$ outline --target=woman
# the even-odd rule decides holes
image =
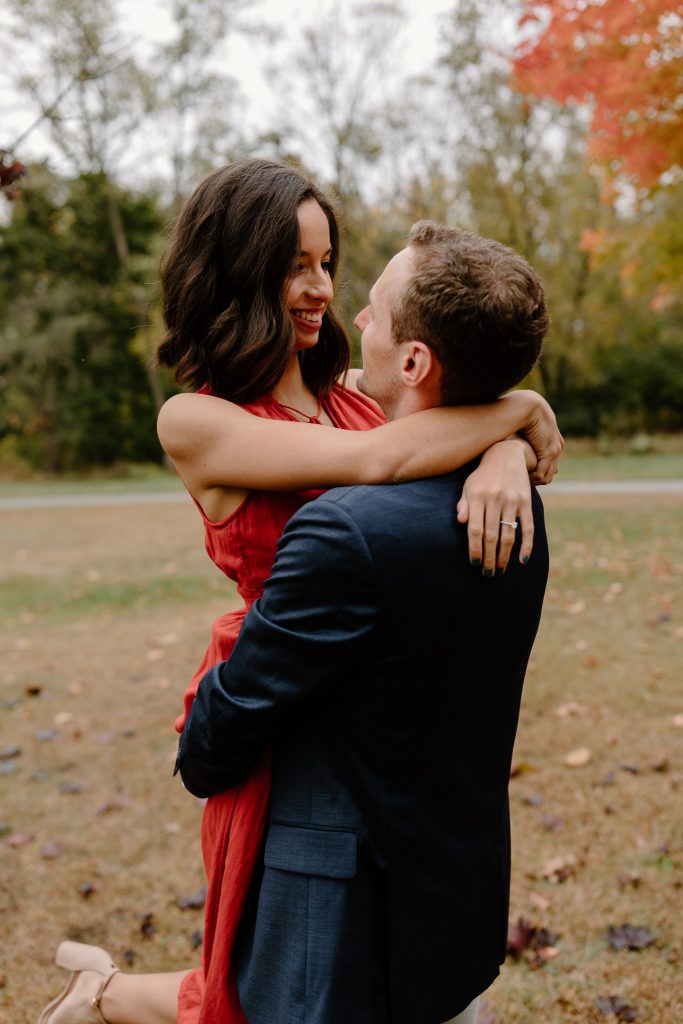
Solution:
[[[458,516],[470,520],[470,557],[489,575],[507,563],[513,538],[499,539],[499,522],[520,520],[525,532],[519,557],[528,559],[532,538],[525,442],[507,438],[517,430],[530,430],[544,459],[541,479],[551,479],[561,445],[552,413],[539,397],[523,391],[490,405],[467,409],[434,409],[386,424],[375,405],[348,386],[348,341],[330,306],[339,251],[339,230],[331,202],[299,170],[260,160],[250,160],[216,171],[199,186],[181,215],[162,273],[167,334],[158,352],[161,364],[174,367],[177,381],[201,388],[199,393],[178,395],[167,402],[159,417],[159,437],[202,514],[210,558],[236,582],[246,607],[214,622],[210,646],[185,696],[185,714],[206,668],[229,656],[247,607],[258,597],[273,560],[278,537],[291,514],[322,487],[334,484],[392,481],[451,471],[487,449],[479,469],[470,477]],[[207,801],[201,835],[208,882],[203,969],[162,975],[121,975],[104,951],[70,942],[60,945],[57,963],[75,972],[65,991],[42,1013],[41,1024],[106,1021],[113,1024],[244,1022],[230,971],[230,952],[263,834],[269,791],[269,766],[267,757],[243,784]]]

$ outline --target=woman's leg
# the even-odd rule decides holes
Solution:
[[[181,983],[187,971],[152,974],[132,974],[116,973],[108,982],[101,997],[99,1009],[107,1024],[176,1024],[178,1017],[178,996]],[[77,977],[75,987],[82,987],[86,992],[97,991],[97,983],[101,978],[92,972],[84,971]]]
[[[479,1002],[479,997],[477,997],[468,1007],[454,1018],[449,1021],[445,1022],[445,1024],[476,1024],[478,1014]]]

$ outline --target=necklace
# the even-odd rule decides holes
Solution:
[[[305,422],[322,425],[320,418],[322,411],[322,400],[318,398],[318,407],[316,413],[313,415],[308,414],[290,405],[284,403],[275,398],[272,399],[282,408],[289,411],[299,417]]]

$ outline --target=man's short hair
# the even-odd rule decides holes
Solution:
[[[392,332],[396,341],[422,340],[432,348],[442,367],[441,398],[445,405],[491,401],[518,383],[527,375],[537,361],[549,322],[541,283],[535,272],[523,257],[503,244],[476,234],[424,220],[413,225],[408,240],[414,256],[414,270],[411,279],[392,305]]]

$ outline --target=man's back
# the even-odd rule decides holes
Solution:
[[[252,677],[241,699],[259,702],[264,742],[273,742],[273,790],[263,874],[256,882],[237,957],[240,996],[250,1023],[344,1024],[381,1021],[436,1024],[451,1017],[492,982],[504,957],[509,885],[508,777],[524,672],[538,623],[547,572],[547,549],[539,500],[535,498],[536,534],[534,553],[528,567],[512,559],[506,573],[489,580],[468,563],[466,529],[456,522],[455,509],[465,473],[394,486],[336,489],[296,514],[284,534],[272,578],[228,666],[231,678]],[[221,712],[236,720],[230,743],[240,745],[239,709]]]

